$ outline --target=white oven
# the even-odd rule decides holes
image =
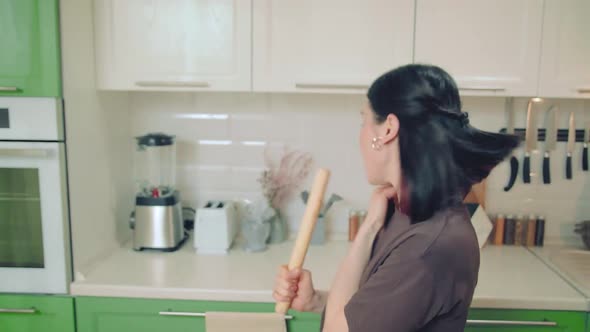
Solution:
[[[71,261],[68,218],[63,115],[61,100],[52,98],[1,97],[0,102],[0,292],[29,293],[67,293],[71,275]]]

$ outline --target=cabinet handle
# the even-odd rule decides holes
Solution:
[[[206,317],[206,313],[192,312],[185,312],[165,311],[161,311],[160,313],[159,311],[159,315],[164,316],[171,316],[190,317]],[[289,320],[293,319],[293,316],[289,315],[285,315],[285,320]]]
[[[578,93],[583,93],[581,94],[590,93],[590,87],[585,87],[583,88],[579,88],[577,89]]]
[[[559,325],[556,322],[546,321],[520,321],[498,320],[467,320],[467,325],[474,326],[527,326],[532,327],[534,326],[555,327]]]
[[[459,87],[459,90],[466,91],[489,91],[496,92],[505,91],[506,89],[502,87]]]
[[[47,157],[49,154],[49,150],[41,149],[0,149],[0,156],[7,157],[33,157],[40,158]]]
[[[138,81],[134,84],[141,87],[180,87],[203,88],[207,88],[211,86],[208,82],[190,81]]]
[[[14,86],[0,86],[0,92],[17,92],[21,90],[18,87]]]
[[[370,85],[358,84],[333,84],[313,83],[296,83],[295,86],[296,88],[307,89],[368,89]]]
[[[2,313],[21,314],[35,314],[38,312],[37,309],[33,308],[27,309],[14,309],[4,308],[0,308],[0,314]]]

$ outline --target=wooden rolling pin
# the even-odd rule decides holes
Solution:
[[[302,267],[309,245],[315,225],[317,221],[331,172],[326,169],[319,169],[316,175],[308,201],[306,209],[301,222],[300,227],[291,256],[288,266],[289,270]],[[289,310],[291,303],[289,302],[278,302],[274,310],[278,313],[285,314]]]

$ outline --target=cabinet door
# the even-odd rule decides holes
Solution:
[[[169,316],[160,314],[160,312],[193,313],[203,313],[208,311],[237,312],[274,312],[274,304],[266,303],[209,302],[203,301],[169,300],[112,298],[80,297],[76,299],[77,322],[78,332],[183,332],[188,331],[205,332],[205,317],[177,316]],[[320,321],[320,316],[316,314],[291,312],[290,315],[294,315],[295,319],[288,321],[287,325],[290,332],[296,332],[319,331]]]
[[[412,55],[414,8],[414,0],[371,0],[365,1],[343,0],[254,0],[253,45],[253,74],[254,90],[259,91],[343,92],[364,92],[374,79],[383,73],[400,65],[411,63]]]
[[[19,332],[75,332],[74,307],[74,300],[68,297],[50,296],[32,296],[10,295],[0,295],[0,331]]]
[[[545,0],[545,10],[543,28],[543,36],[540,74],[539,95],[546,97],[557,97],[590,98],[590,19],[590,0]]]
[[[95,0],[95,8],[97,73],[99,89],[113,90],[250,90],[251,64],[251,0],[179,0],[175,1],[163,0]]]
[[[59,42],[58,15],[58,0],[0,0],[0,96],[21,96],[54,97],[61,95]]]
[[[468,332],[489,332],[493,331],[504,332],[568,332],[583,331],[585,324],[585,313],[581,312],[563,311],[527,310],[485,309],[474,309],[470,311],[469,317],[465,331]]]
[[[448,71],[456,80],[463,95],[496,95],[533,96],[537,95],[538,70],[542,25],[543,0],[417,0],[416,17],[415,62],[437,65]]]

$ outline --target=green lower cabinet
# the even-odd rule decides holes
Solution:
[[[199,332],[205,332],[205,317],[182,316],[182,313],[203,313],[209,311],[248,312],[274,312],[274,304],[262,303],[214,302],[200,301],[88,297],[78,297],[76,300],[77,332],[182,332],[186,331]],[[465,331],[472,332],[589,332],[586,328],[587,312],[529,310],[471,309],[469,316],[469,321]],[[291,311],[289,314],[295,317],[287,322],[289,332],[318,332],[320,327],[320,314],[302,313]],[[162,311],[180,313],[176,316],[162,315]],[[539,326],[538,323],[553,323],[557,326]]]
[[[590,332],[590,312],[587,316],[586,323],[586,332]]]
[[[582,312],[566,311],[523,310],[501,309],[472,309],[469,314],[468,322],[465,331],[468,332],[490,332],[494,331],[503,332],[570,332],[584,331],[586,320],[586,313]],[[551,324],[556,322],[556,326],[542,326],[542,324]]]
[[[200,313],[208,311],[247,312],[274,312],[274,304],[263,303],[211,302],[199,301],[112,298],[86,297],[78,297],[76,300],[77,332],[182,332],[186,331],[199,332],[205,332],[205,317],[179,316],[166,316],[159,312],[171,312]],[[320,318],[317,314],[289,312],[296,317],[287,323],[289,332],[319,332]]]
[[[58,296],[10,295],[0,295],[0,331],[15,332],[75,332],[74,301],[72,297]]]

